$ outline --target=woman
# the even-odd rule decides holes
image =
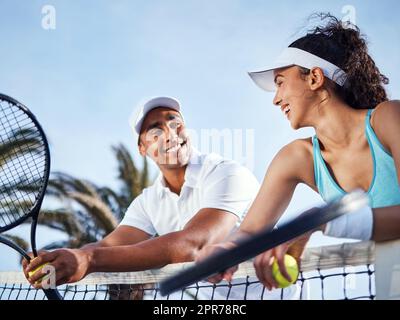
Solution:
[[[274,225],[286,209],[298,184],[303,183],[320,194],[324,200],[328,201],[356,188],[363,189],[369,195],[370,207],[355,214],[344,216],[329,223],[319,229],[329,236],[380,241],[400,238],[400,101],[388,101],[383,84],[388,84],[388,79],[380,73],[373,60],[369,55],[366,43],[357,27],[347,28],[335,17],[324,15],[323,20],[329,20],[324,26],[316,28],[305,36],[295,41],[281,54],[272,68],[263,71],[250,73],[251,78],[263,89],[268,91],[277,90],[273,103],[280,108],[294,129],[313,127],[316,133],[314,137],[296,140],[283,147],[275,157],[269,167],[259,192],[239,230],[229,241],[204,248],[197,259],[202,259],[215,251],[231,248],[238,238],[255,233],[269,225]],[[278,286],[271,273],[272,259],[277,258],[281,273],[289,280],[283,261],[285,253],[292,254],[300,263],[300,256],[311,234],[310,233],[295,240],[265,252],[256,257],[254,264],[258,279],[269,289]],[[223,279],[230,280],[236,267],[208,279],[213,283]]]

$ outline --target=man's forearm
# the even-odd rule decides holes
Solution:
[[[134,245],[122,246],[104,247],[94,244],[83,249],[88,253],[90,262],[89,273],[96,272],[117,272],[140,271],[149,269],[160,268],[171,263],[194,261],[194,255],[197,250],[196,246],[193,246],[190,241],[186,241],[181,232],[174,232],[163,236],[144,241]]]
[[[117,244],[115,244],[111,241],[110,241],[106,238],[103,239],[99,241],[86,244],[79,249],[81,249],[85,250],[86,249],[92,249],[102,247],[106,247],[117,246]],[[128,243],[125,245],[132,245],[136,243],[134,243]],[[122,243],[121,245],[123,245]]]
[[[80,248],[81,249],[83,250],[88,249],[93,249],[97,247],[101,247],[102,245],[101,246],[101,241],[97,241],[99,242],[90,243],[85,245]]]

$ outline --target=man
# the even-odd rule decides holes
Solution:
[[[216,154],[201,154],[191,146],[181,111],[180,103],[175,99],[168,97],[158,97],[148,101],[143,105],[135,123],[131,123],[139,136],[138,147],[141,155],[150,157],[160,169],[160,175],[156,181],[132,202],[119,226],[110,234],[97,243],[87,245],[79,249],[61,249],[50,252],[42,252],[29,266],[25,263],[24,268],[25,274],[44,263],[50,263],[56,270],[57,285],[79,281],[88,274],[94,272],[113,272],[138,271],[163,267],[168,264],[195,260],[197,254],[204,246],[222,241],[240,222],[258,191],[259,185],[256,179],[249,170],[232,161],[224,159]],[[32,285],[42,276],[40,270],[28,278]]]

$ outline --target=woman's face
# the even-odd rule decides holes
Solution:
[[[311,112],[317,98],[315,91],[311,89],[308,78],[308,76],[304,76],[300,73],[300,69],[296,66],[275,70],[274,74],[277,91],[274,98],[273,103],[279,107],[290,122],[293,129],[299,129],[299,128],[311,125]]]

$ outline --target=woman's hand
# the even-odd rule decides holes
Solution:
[[[278,288],[278,284],[273,276],[272,270],[272,266],[276,258],[279,269],[281,273],[288,281],[292,280],[286,269],[284,262],[284,258],[285,254],[289,254],[295,258],[298,264],[299,268],[301,263],[301,256],[310,237],[312,233],[312,231],[295,239],[264,252],[256,257],[254,261],[254,266],[257,276],[259,280],[268,290],[272,290],[274,288]]]

